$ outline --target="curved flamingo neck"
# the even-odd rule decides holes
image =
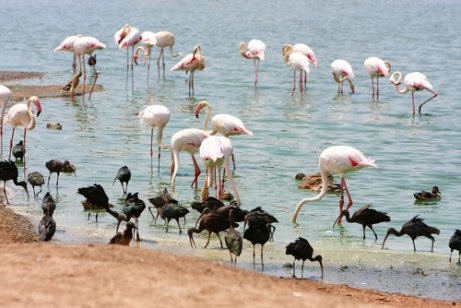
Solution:
[[[208,131],[208,124],[210,120],[212,113],[212,109],[211,105],[207,103],[207,104],[204,105],[207,107],[207,113],[204,123],[204,131]]]
[[[30,100],[28,100],[27,103],[27,108],[29,115],[29,123],[25,126],[24,127],[25,129],[30,130],[34,129],[36,125],[36,121],[35,116],[32,112],[30,106]]]
[[[172,166],[170,166],[170,168],[172,171],[171,183],[170,185],[172,190],[174,190],[176,176],[179,169],[179,152],[172,149],[171,150],[171,162]]]
[[[328,172],[321,167],[320,170],[322,181],[322,188],[320,192],[317,196],[310,198],[305,198],[300,201],[297,205],[291,220],[292,223],[296,223],[296,220],[299,213],[301,209],[305,203],[313,202],[321,200],[326,194],[328,190]]]
[[[400,86],[402,78],[402,74],[400,71],[396,71],[389,77],[390,82],[394,84],[397,92],[400,94],[403,94],[408,92],[409,90],[409,88],[405,86],[406,87],[402,88]],[[396,81],[395,76],[396,74],[398,77],[398,79]]]

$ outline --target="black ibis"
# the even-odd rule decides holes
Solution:
[[[227,248],[228,248],[230,255],[231,265],[236,266],[237,258],[241,255],[243,244],[243,239],[240,233],[233,227],[234,221],[234,211],[232,208],[229,212],[229,216],[230,226],[225,235],[225,243]],[[232,256],[234,255],[235,257]]]
[[[438,187],[439,186],[433,186],[432,191],[433,192],[428,192],[424,191],[418,192],[413,194],[417,201],[439,201],[441,198],[441,193]]]
[[[378,224],[378,223],[391,221],[390,217],[384,212],[378,211],[371,208],[371,203],[360,208],[353,213],[352,217],[350,217],[349,209],[343,210],[340,215],[336,220],[333,226],[334,227],[339,220],[345,215],[347,222],[352,223],[357,223],[362,225],[363,229],[363,239],[365,239],[365,228],[368,227],[371,229],[375,236],[376,241],[377,239],[377,235],[373,228],[372,224]]]
[[[18,160],[20,160],[22,163],[24,155],[24,150],[23,141],[21,140],[15,145],[14,146],[12,150],[12,153],[15,158],[16,162]]]
[[[18,169],[14,162],[10,160],[10,161],[3,160],[5,161],[0,161],[0,180],[4,182],[4,186],[3,189],[5,197],[7,204],[9,204],[9,202],[6,191],[6,182],[10,180],[12,180],[16,186],[22,186],[26,192],[28,199],[29,195],[27,187],[27,183],[24,181],[19,181],[18,183]]]
[[[124,167],[120,167],[116,176],[114,179],[113,184],[114,185],[117,179],[120,181],[122,187],[123,193],[124,194],[128,193],[127,192],[127,190],[128,184],[131,178],[131,173],[130,169],[126,166],[122,166]],[[126,183],[126,187],[125,189],[124,183]]]
[[[92,210],[97,210],[105,208],[109,208],[109,199],[104,190],[102,186],[98,184],[95,184],[91,186],[78,188],[77,192],[85,197],[87,199],[84,201],[82,201],[82,205],[83,205],[85,209]],[[96,212],[96,223],[98,220],[98,212]],[[88,214],[88,220],[90,217],[90,211]]]
[[[189,210],[183,206],[179,205],[177,200],[173,199],[172,199],[157,210],[161,218],[165,220],[167,224],[166,228],[166,232],[168,232],[169,223],[171,219],[172,219],[176,220],[179,228],[179,233],[181,234],[182,232],[179,221],[179,218],[184,217],[189,213]]]
[[[49,189],[49,184],[50,178],[52,173],[57,173],[56,188],[58,188],[58,186],[59,176],[61,172],[66,173],[74,173],[76,176],[76,170],[75,166],[71,164],[68,160],[63,161],[53,159],[45,163],[46,168],[50,171],[48,179],[47,186]]]
[[[130,243],[133,237],[133,232],[136,228],[135,224],[134,223],[130,221],[131,222],[127,222],[125,230],[122,232],[117,232],[115,236],[109,241],[109,244],[126,245],[127,247]]]
[[[435,240],[432,234],[438,234],[440,233],[439,229],[428,225],[424,223],[422,218],[418,218],[419,215],[417,215],[403,225],[400,231],[398,231],[393,228],[389,228],[387,232],[382,245],[382,249],[384,249],[385,242],[390,234],[392,234],[399,237],[406,234],[411,238],[413,243],[414,251],[416,251],[415,243],[415,239],[420,236],[424,236],[428,238],[432,241],[431,251],[432,253]]]
[[[302,260],[302,268],[301,266],[302,271],[301,278],[303,278],[303,273],[305,260],[309,260],[312,262],[316,261],[319,262],[321,269],[321,276],[323,279],[323,273],[324,273],[322,261],[322,256],[320,255],[313,256],[313,249],[309,242],[305,238],[300,237],[293,242],[289,243],[286,247],[286,254],[294,256],[293,267],[293,277],[295,277],[295,260]]]
[[[30,185],[32,186],[35,199],[36,197],[37,199],[39,194],[42,190],[42,186],[44,183],[44,179],[43,175],[39,172],[35,171],[28,174],[27,180]],[[35,186],[39,186],[40,188],[40,192],[39,190],[36,194],[35,191]]]
[[[135,219],[136,227],[136,239],[137,241],[141,241],[139,234],[139,232],[138,219],[144,210],[145,210],[146,206],[145,202],[138,197],[138,192],[134,193],[135,194],[128,193],[125,200],[125,205],[123,208],[123,213],[128,217],[128,221],[132,217],[136,218]]]
[[[49,192],[47,192],[43,198],[42,202],[42,206],[43,215],[46,216],[53,216],[54,212],[56,208],[56,203],[55,201]]]
[[[147,200],[154,206],[149,206],[148,209],[152,216],[154,220],[154,226],[156,223],[156,221],[159,215],[159,211],[158,209],[167,203],[173,199],[171,195],[165,187],[161,195],[156,197],[150,198]],[[152,212],[152,208],[153,208],[157,209],[157,214],[154,218],[154,214]]]
[[[458,263],[460,263],[461,251],[461,230],[457,229],[456,229],[454,234],[452,236],[449,241],[449,247],[451,250],[449,261],[450,262],[451,262],[451,258],[453,251],[454,250],[458,250],[459,254],[458,261]]]
[[[53,217],[53,214],[56,207],[56,204],[49,192],[43,197],[42,206],[43,216],[39,223],[39,233],[41,241],[47,241],[51,240],[56,230],[56,223]]]

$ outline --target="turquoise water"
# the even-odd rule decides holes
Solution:
[[[69,1],[0,1],[3,13],[0,55],[1,70],[36,71],[48,73],[44,79],[25,80],[25,84],[63,84],[70,79],[71,54],[52,51],[66,36],[79,33],[96,37],[108,46],[97,54],[99,79],[106,91],[94,94],[92,100],[77,97],[74,103],[65,98],[42,98],[43,111],[34,130],[27,134],[28,170],[48,174],[44,164],[51,159],[68,159],[77,166],[77,176],[61,175],[59,193],[52,184],[49,189],[58,202],[55,218],[59,227],[53,241],[65,243],[106,243],[114,233],[115,220],[104,213],[97,223],[84,212],[80,202],[83,198],[75,192],[78,187],[100,182],[120,209],[121,186],[111,184],[119,167],[128,164],[133,175],[128,191],[138,192],[145,201],[169,185],[169,153],[163,152],[160,174],[150,174],[149,132],[136,118],[145,105],[159,102],[171,110],[171,118],[164,132],[165,144],[177,130],[192,127],[201,128],[203,119],[195,119],[193,108],[201,99],[209,100],[216,113],[229,113],[241,118],[254,135],[232,138],[237,165],[235,180],[245,209],[262,206],[279,219],[274,243],[265,245],[265,275],[291,276],[291,269],[283,269],[282,265],[293,260],[284,253],[285,245],[299,236],[307,238],[325,261],[325,276],[323,281],[440,299],[461,300],[461,267],[448,262],[448,241],[456,228],[461,228],[459,221],[461,214],[459,191],[461,158],[459,146],[460,128],[458,102],[459,84],[450,80],[461,70],[459,22],[461,4],[456,1],[406,1],[375,3],[359,1],[269,1],[194,1],[129,1],[109,3],[84,1],[76,3]],[[295,228],[288,221],[298,200],[315,193],[299,190],[293,176],[298,172],[313,173],[318,171],[318,156],[325,147],[340,144],[354,146],[376,161],[379,167],[348,175],[348,183],[354,202],[353,209],[368,203],[390,215],[393,221],[375,226],[379,238],[375,243],[370,232],[363,242],[361,226],[347,223],[341,228],[331,228],[338,213],[338,196],[333,194],[318,202],[305,205],[298,219],[299,227]],[[113,46],[113,35],[126,21],[143,31],[169,30],[176,35],[175,50],[188,54],[200,42],[207,69],[196,73],[195,98],[187,98],[187,76],[181,72],[167,72],[165,80],[157,78],[156,67],[152,68],[149,86],[146,81],[146,66],[135,67],[135,92],[125,90],[125,52]],[[370,80],[362,62],[371,55],[391,60],[394,69],[406,73],[418,71],[426,74],[440,96],[424,106],[422,115],[411,117],[411,96],[397,94],[391,84],[381,78],[380,101],[372,101]],[[218,239],[212,239],[211,249],[191,249],[186,234],[179,235],[174,222],[167,235],[162,224],[154,226],[147,210],[140,219],[141,242],[132,245],[229,262],[227,251],[219,249]],[[320,65],[308,76],[308,89],[304,96],[291,95],[293,72],[281,60],[281,45],[303,41],[315,50]],[[416,239],[416,254],[408,237],[389,238],[383,251],[381,245],[387,227],[397,228],[417,214],[442,231],[436,237],[434,253],[430,253],[430,241],[424,238]],[[329,65],[336,58],[347,59],[355,72],[356,95],[337,96]],[[238,44],[254,38],[263,40],[267,47],[267,60],[261,63],[258,88],[253,88],[253,64],[239,55]],[[194,174],[190,158],[182,153],[182,163],[174,197],[186,206],[200,196],[189,187]],[[23,191],[8,183],[13,208],[37,222],[40,218],[40,202],[28,202]],[[421,205],[414,202],[413,192],[428,189],[437,184],[444,195],[439,203]],[[252,270],[252,246],[246,242],[238,266]],[[320,272],[317,264],[306,264],[305,278],[320,280]],[[48,130],[45,123],[63,124],[63,131]],[[416,93],[418,103],[429,97],[428,92]],[[191,226],[198,213],[190,212],[186,227]],[[203,246],[207,237],[196,235],[197,246]],[[177,61],[166,55],[166,64],[169,69]],[[6,127],[6,137],[12,131]]]

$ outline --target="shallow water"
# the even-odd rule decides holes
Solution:
[[[237,165],[235,176],[243,207],[249,209],[261,205],[279,219],[274,241],[265,246],[265,274],[290,277],[292,271],[281,266],[293,260],[284,253],[285,245],[299,236],[307,238],[325,261],[325,276],[323,281],[440,299],[461,300],[461,267],[449,261],[448,239],[460,225],[459,191],[461,158],[458,139],[460,131],[458,101],[459,85],[450,81],[461,69],[459,52],[459,19],[461,4],[456,1],[402,1],[391,3],[288,1],[234,1],[227,3],[220,1],[127,1],[108,4],[83,0],[77,5],[71,1],[50,2],[0,1],[5,18],[2,24],[0,58],[1,70],[44,71],[47,78],[23,81],[27,84],[64,84],[70,77],[71,54],[51,52],[68,35],[80,33],[96,37],[108,46],[97,54],[100,80],[106,91],[94,94],[92,100],[77,98],[73,104],[64,98],[42,98],[43,111],[34,130],[27,134],[28,172],[39,170],[47,176],[45,162],[51,159],[68,159],[77,166],[77,176],[61,174],[59,191],[54,187],[55,175],[51,179],[50,191],[59,201],[55,216],[59,228],[53,240],[65,243],[106,243],[114,233],[115,220],[102,212],[97,224],[92,216],[89,221],[80,203],[82,197],[75,193],[78,187],[100,182],[119,209],[122,192],[119,184],[111,185],[119,166],[128,165],[133,175],[128,191],[138,191],[145,201],[169,185],[169,153],[163,151],[160,174],[150,172],[149,131],[138,122],[137,114],[146,104],[159,103],[167,106],[173,115],[164,132],[165,144],[177,130],[190,127],[202,128],[203,118],[196,120],[192,111],[198,100],[207,99],[218,113],[230,113],[241,118],[254,135],[232,138]],[[319,154],[326,147],[338,144],[352,145],[376,160],[379,167],[348,175],[348,184],[355,203],[352,209],[370,203],[391,216],[392,222],[375,226],[379,238],[376,243],[369,232],[363,242],[361,226],[347,223],[341,228],[331,226],[338,213],[338,196],[332,194],[315,203],[305,205],[298,218],[299,226],[295,229],[288,221],[298,200],[315,194],[298,189],[294,176],[300,170],[308,174],[317,172]],[[166,80],[158,79],[154,60],[158,52],[154,48],[150,84],[146,83],[146,66],[135,67],[135,92],[125,90],[125,53],[113,45],[113,35],[126,21],[143,31],[168,30],[176,34],[176,50],[188,54],[200,42],[207,69],[196,73],[195,99],[187,98],[187,76],[179,72],[166,72]],[[424,106],[422,115],[411,117],[411,95],[399,95],[385,79],[381,80],[380,101],[372,101],[370,81],[362,62],[371,55],[391,60],[394,69],[404,73],[419,71],[426,74],[440,96]],[[173,222],[167,235],[162,224],[154,226],[147,210],[140,219],[141,242],[133,245],[228,262],[228,252],[220,249],[217,239],[213,237],[210,249],[191,249],[186,234],[179,235],[177,227]],[[311,70],[306,95],[291,95],[293,73],[281,60],[281,45],[287,42],[305,42],[315,50],[320,66]],[[417,214],[442,231],[436,238],[434,253],[430,253],[430,240],[416,239],[416,254],[408,237],[389,237],[384,251],[381,245],[387,227],[397,228]],[[337,96],[329,65],[336,58],[348,59],[355,72],[356,95]],[[238,54],[238,43],[258,37],[267,44],[267,58],[260,66],[260,81],[256,90],[253,86],[253,65]],[[193,175],[190,158],[182,154],[182,163],[174,197],[186,205],[200,196],[189,187]],[[41,202],[28,202],[24,193],[9,183],[13,208],[38,222]],[[439,203],[416,204],[412,195],[415,191],[428,190],[437,184],[444,195]],[[238,267],[252,269],[252,247],[246,242]],[[319,266],[307,262],[304,277],[320,280]],[[61,122],[63,131],[45,129],[48,122]],[[197,214],[193,212],[188,215],[186,229],[196,220]],[[420,102],[429,97],[429,92],[416,93],[416,100]],[[205,234],[196,237],[197,246],[205,245]],[[166,64],[169,69],[177,61],[166,55]],[[12,131],[7,126],[5,136]]]

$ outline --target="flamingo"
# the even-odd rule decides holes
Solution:
[[[197,163],[195,158],[195,154],[199,152],[200,146],[205,138],[210,136],[209,132],[203,130],[192,128],[187,128],[189,129],[184,129],[177,132],[172,136],[171,141],[172,162],[171,171],[172,176],[171,179],[171,189],[174,190],[175,184],[175,180],[180,164],[179,156],[179,152],[184,151],[190,154],[193,162],[194,168],[194,179],[191,185],[192,188],[195,183],[195,190],[198,186],[198,176],[202,173]]]
[[[355,93],[355,87],[351,80],[351,79],[355,77],[351,66],[347,61],[340,59],[336,60],[331,63],[332,72],[334,80],[338,83],[338,95],[343,93],[343,84],[344,80],[348,80],[352,95],[353,94]]]
[[[54,52],[61,51],[66,51],[71,52],[73,53],[73,57],[72,68],[73,75],[75,75],[76,71],[76,54],[75,54],[73,45],[78,38],[82,37],[81,33],[76,35],[72,35],[65,38],[54,50]]]
[[[364,61],[364,65],[371,77],[372,85],[372,98],[374,99],[376,93],[376,98],[379,99],[379,77],[387,77],[391,70],[391,64],[388,60],[383,60],[377,57],[369,57]],[[376,90],[375,92],[374,77],[376,77]]]
[[[114,40],[115,44],[119,46],[119,49],[127,48],[126,84],[126,89],[127,91],[128,75],[128,71],[131,66],[132,80],[132,90],[134,92],[133,65],[135,58],[135,46],[141,41],[142,37],[140,31],[136,28],[132,27],[128,24],[127,24],[116,32],[114,36]],[[132,47],[131,65],[129,59],[129,51],[128,47]]]
[[[254,65],[255,78],[254,85],[256,87],[258,80],[259,62],[265,60],[265,50],[266,48],[265,43],[260,40],[254,39],[253,39],[248,42],[248,45],[245,44],[245,42],[240,42],[240,53],[244,58],[249,59],[253,59]]]
[[[0,155],[3,155],[3,120],[6,109],[8,105],[8,103],[12,96],[12,92],[9,89],[9,88],[3,85],[0,85],[0,99],[1,117],[0,122],[0,144],[1,142],[0,149]]]
[[[294,52],[299,52],[308,58],[308,61],[313,64],[317,69],[318,67],[318,62],[314,51],[307,45],[302,43],[298,43],[294,45],[288,44],[284,44],[282,47],[282,54],[285,54],[286,49],[291,47]],[[304,85],[306,85],[307,81],[307,75],[305,75],[304,80]]]
[[[196,45],[193,50],[193,53],[188,54],[184,57],[176,64],[171,68],[171,71],[182,70],[186,71],[186,73],[190,71],[189,86],[189,97],[194,95],[194,82],[195,70],[203,70],[205,67],[205,60],[201,53],[201,49],[200,45]]]
[[[229,167],[229,160],[233,150],[231,141],[227,137],[221,136],[211,136],[205,139],[204,139],[200,147],[200,156],[206,168],[206,178],[202,190],[202,201],[208,197],[208,190],[215,180],[216,175],[215,174],[216,168],[218,170],[219,193],[218,191],[217,196],[221,201],[224,191],[224,184],[221,177],[221,169],[224,164],[224,171],[228,174],[229,182],[238,206],[241,204],[239,195],[234,182],[232,174]],[[215,185],[216,190],[216,184]]]
[[[234,116],[227,114],[216,114],[211,120],[212,130],[208,132],[212,135],[220,132],[223,136],[228,137],[234,135],[252,135],[253,133],[246,128],[242,121],[238,118]],[[194,112],[197,118],[198,118],[201,110],[206,107],[208,109],[206,117],[204,123],[204,130],[208,131],[208,122],[211,117],[212,113],[212,108],[210,103],[206,101],[202,101],[195,107]],[[235,171],[235,163],[233,153],[232,155],[233,165]]]
[[[340,213],[342,213],[344,202],[344,190],[345,190],[349,201],[346,210],[348,210],[353,204],[345,179],[345,174],[348,173],[358,171],[366,167],[377,167],[373,160],[366,157],[358,150],[352,147],[342,145],[344,146],[332,146],[325,149],[321,154],[319,158],[319,166],[322,179],[322,190],[318,195],[312,198],[304,198],[298,203],[294,212],[291,218],[291,222],[296,224],[296,220],[300,210],[305,203],[317,201],[321,200],[326,194],[328,190],[328,174],[337,175],[341,176],[341,198],[339,203],[340,209]],[[341,224],[342,216],[338,218],[337,223]]]
[[[143,109],[138,115],[144,125],[148,126],[151,130],[150,154],[151,160],[151,173],[152,171],[152,167],[153,145],[153,132],[154,128],[157,128],[157,133],[158,155],[158,172],[160,172],[160,159],[161,155],[162,139],[163,130],[167,124],[170,118],[170,112],[168,108],[162,105],[150,105]]]
[[[283,52],[284,60],[286,64],[292,67],[294,74],[292,95],[294,94],[296,87],[296,71],[300,70],[300,79],[299,83],[301,93],[303,92],[303,88],[302,77],[304,71],[306,75],[310,73],[309,62],[308,58],[300,52],[293,51],[292,45],[284,45]]]
[[[104,49],[106,46],[96,38],[89,36],[83,36],[76,39],[73,45],[74,51],[79,61],[79,68],[81,73],[83,65],[83,76],[84,80],[83,85],[83,98],[85,93],[86,75],[86,69],[85,54],[90,55],[96,50]],[[90,99],[96,82],[99,74],[96,69],[96,65],[93,65],[94,75],[94,79],[90,93],[89,97]]]
[[[173,33],[166,31],[160,31],[155,33],[150,31],[144,31],[141,36],[144,43],[144,46],[137,48],[135,54],[135,64],[138,57],[138,52],[142,50],[144,55],[143,62],[145,65],[146,61],[145,57],[148,57],[147,79],[149,79],[150,62],[152,46],[153,47],[155,46],[161,49],[157,61],[158,73],[159,78],[160,76],[160,59],[162,59],[163,71],[163,78],[165,78],[165,70],[164,49],[168,47],[172,58],[180,57],[183,55],[180,53],[174,53],[173,48],[175,41],[175,37]]]
[[[405,76],[404,81],[405,86],[402,90],[400,87],[402,77],[402,73],[399,71],[395,71],[390,77],[390,82],[394,84],[398,93],[403,94],[409,91],[412,93],[412,111],[414,116],[415,114],[414,93],[417,91],[427,90],[434,95],[428,99],[421,104],[418,109],[418,113],[421,114],[422,106],[434,98],[438,96],[438,94],[435,90],[432,85],[424,74],[417,72],[410,73]],[[396,80],[396,74],[398,77]]]
[[[11,124],[13,128],[11,137],[10,141],[10,145],[9,160],[11,157],[12,149],[13,145],[13,141],[15,130],[17,126],[24,126],[24,136],[23,145],[24,149],[23,153],[24,167],[24,178],[26,174],[26,134],[27,130],[31,130],[35,128],[36,122],[36,117],[40,116],[41,110],[41,105],[39,100],[37,96],[32,96],[27,99],[26,103],[19,103],[12,106],[9,110],[6,117],[6,122]],[[36,109],[36,115],[34,115],[31,109],[30,104],[31,102],[35,105]]]

